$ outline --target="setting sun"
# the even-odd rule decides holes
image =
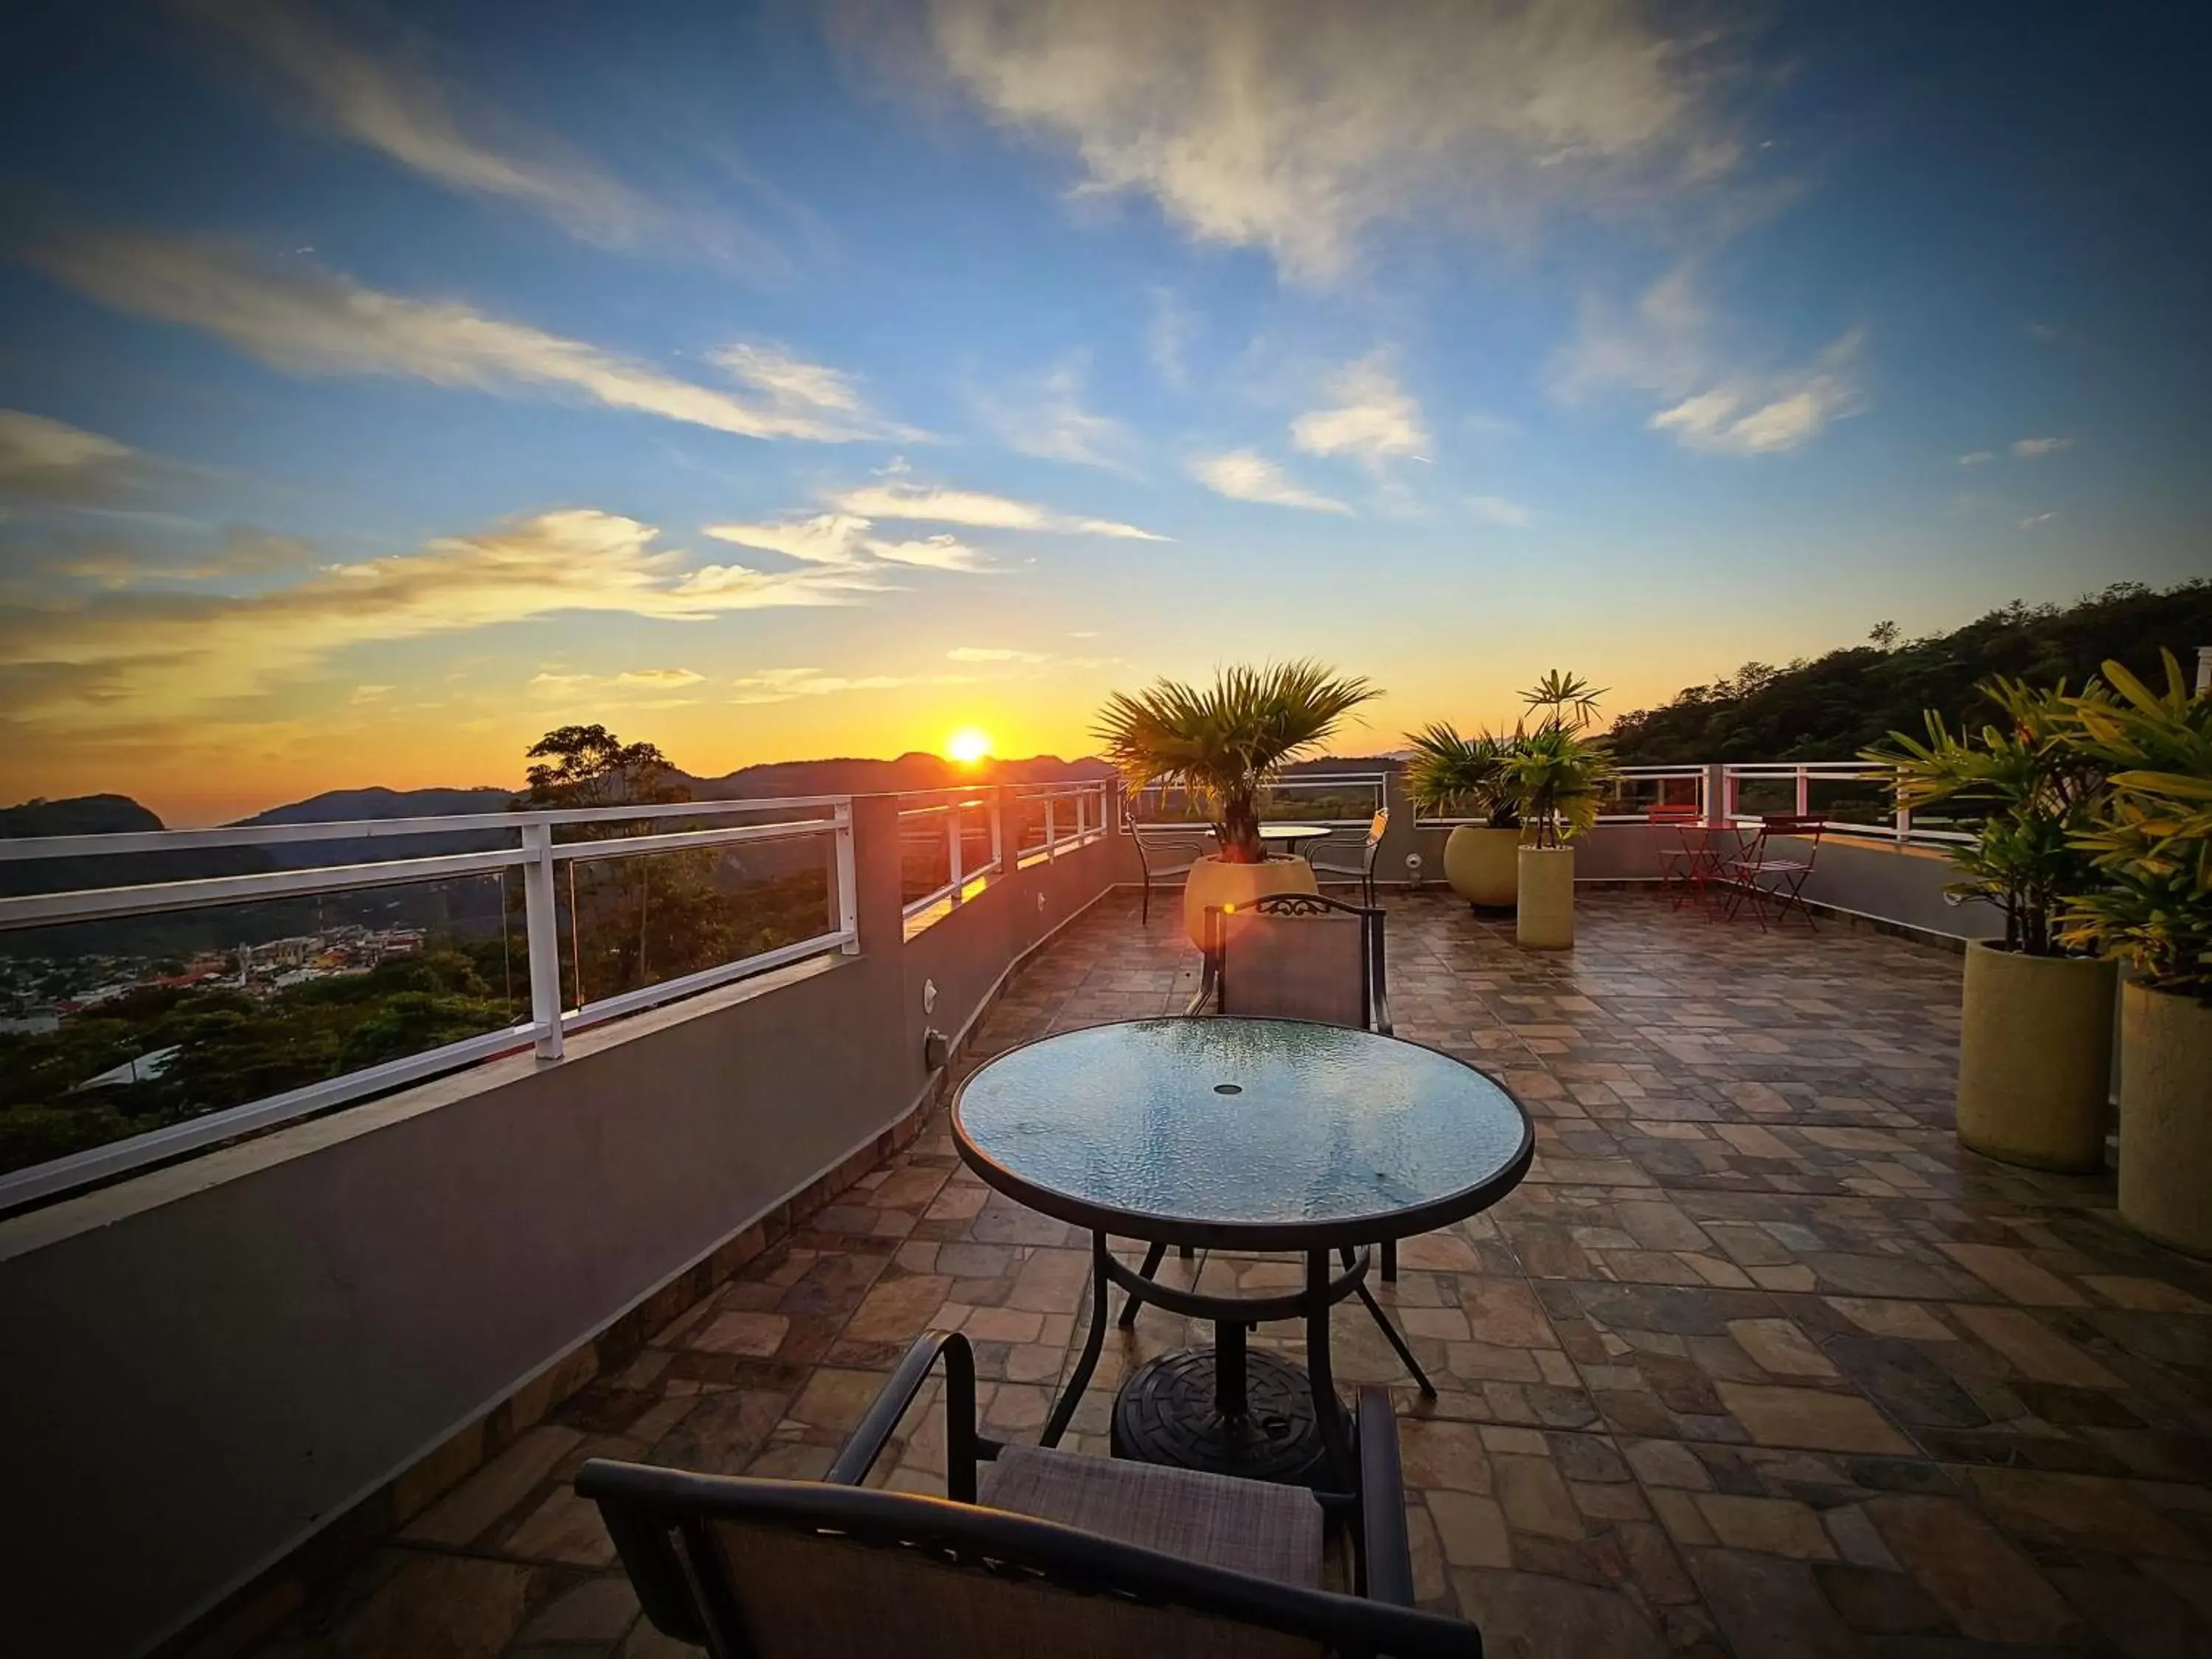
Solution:
[[[989,756],[994,749],[989,736],[977,728],[969,727],[955,732],[947,740],[945,752],[951,760],[970,765]]]

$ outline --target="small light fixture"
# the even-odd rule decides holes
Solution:
[[[1419,852],[1407,854],[1405,860],[1409,887],[1418,890],[1422,884],[1423,857]]]

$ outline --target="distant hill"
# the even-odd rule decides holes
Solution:
[[[506,812],[515,798],[514,792],[488,787],[468,788],[430,787],[404,791],[373,787],[325,792],[307,799],[276,807],[238,822],[240,826],[286,825]],[[263,849],[276,866],[289,868],[368,862],[396,857],[428,857],[490,849],[514,844],[512,835],[489,830],[411,836],[406,837],[269,843]]]
[[[274,867],[258,848],[209,848],[179,851],[0,862],[0,896],[248,873]],[[166,827],[157,815],[127,796],[106,793],[54,800],[37,799],[0,810],[0,839],[21,839],[159,831]]]
[[[912,751],[890,760],[846,757],[757,764],[713,778],[681,775],[696,799],[730,800],[918,791],[990,783],[1044,783],[1096,780],[1113,776],[1111,766],[1092,757],[1069,762],[1050,756],[989,761],[970,768],[932,753]]]
[[[1861,645],[1780,667],[1754,661],[1711,684],[1689,687],[1662,708],[1625,714],[1609,733],[1615,760],[1624,764],[1849,759],[1895,730],[1920,733],[1924,709],[1936,708],[1951,725],[1986,720],[1989,711],[1973,687],[1997,672],[2045,685],[2063,679],[2077,687],[2111,658],[2147,678],[2160,672],[2160,649],[2169,649],[2192,674],[2197,647],[2212,643],[2212,582],[2197,580],[2163,591],[2120,583],[2068,606],[2007,605],[1959,629],[1892,646]]]

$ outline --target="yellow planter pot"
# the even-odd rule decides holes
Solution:
[[[1508,909],[1515,905],[1517,890],[1517,859],[1522,833],[1517,830],[1460,826],[1450,830],[1443,851],[1443,868],[1447,881],[1456,895],[1474,906]]]
[[[1960,1141],[1972,1150],[2003,1161],[2046,1170],[2086,1173],[2103,1167],[2111,1073],[2116,969],[2110,963],[2079,958],[2033,957],[1976,942],[1968,945],[1964,974],[1956,1130]]]
[[[1314,868],[1303,858],[1272,859],[1258,864],[1229,864],[1212,854],[1198,859],[1190,868],[1183,899],[1186,932],[1194,945],[1204,948],[1205,909],[1247,903],[1266,895],[1281,892],[1317,893]]]
[[[2122,991],[2118,1203],[2123,1219],[2153,1240],[2196,1255],[2212,1256],[2212,1008],[2191,998],[2129,983]]]
[[[1517,852],[1516,944],[1526,949],[1571,949],[1574,943],[1574,849],[1571,848],[1542,848],[1523,846]]]

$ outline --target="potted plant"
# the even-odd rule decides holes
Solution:
[[[2005,920],[2002,941],[1970,943],[1964,968],[1955,1131],[1967,1147],[2004,1162],[2081,1173],[2102,1168],[2110,1088],[2115,970],[2110,963],[2070,951],[2057,932],[2057,909],[2065,895],[2081,891],[2091,877],[2090,856],[2073,843],[2086,829],[2103,785],[2104,766],[2073,738],[2076,703],[2062,685],[2046,692],[1999,676],[1978,688],[2003,717],[1975,732],[1950,733],[1938,713],[1928,711],[1924,742],[1893,732],[1890,747],[1866,750],[1861,758],[1895,769],[1899,804],[1915,808],[1948,799],[1986,804],[1990,811],[1977,838],[1952,854],[1961,878],[1946,893],[1996,905]]]
[[[2109,774],[2108,786],[2077,843],[2093,860],[2097,884],[2064,902],[2058,922],[2062,939],[2127,964],[2132,972],[2121,994],[2118,1205],[2123,1218],[2153,1239],[2198,1255],[2212,1255],[2212,696],[2188,693],[2177,660],[2167,652],[2164,690],[2154,693],[2115,661],[2103,665],[2112,691],[2074,700],[2075,741]]]
[[[1210,688],[1161,679],[1139,694],[1113,693],[1093,730],[1131,793],[1157,785],[1185,789],[1207,812],[1219,851],[1194,862],[1185,890],[1185,927],[1194,944],[1203,945],[1205,909],[1248,902],[1269,892],[1317,890],[1312,866],[1301,858],[1267,859],[1259,836],[1259,795],[1283,765],[1324,743],[1347,713],[1380,693],[1362,678],[1341,676],[1319,663],[1308,661],[1221,670]]]
[[[1449,834],[1443,851],[1443,870],[1453,891],[1475,908],[1511,908],[1517,893],[1516,855],[1522,833],[1517,792],[1505,769],[1515,740],[1486,732],[1463,738],[1451,725],[1439,722],[1405,737],[1413,751],[1402,779],[1416,810],[1435,816],[1463,815],[1483,818],[1484,823],[1456,824]]]
[[[1601,741],[1584,737],[1602,692],[1575,675],[1554,670],[1522,697],[1538,720],[1533,731],[1524,722],[1503,763],[1529,836],[1517,848],[1516,943],[1528,949],[1568,949],[1574,944],[1574,850],[1571,842],[1595,825],[1602,787],[1612,771]]]

